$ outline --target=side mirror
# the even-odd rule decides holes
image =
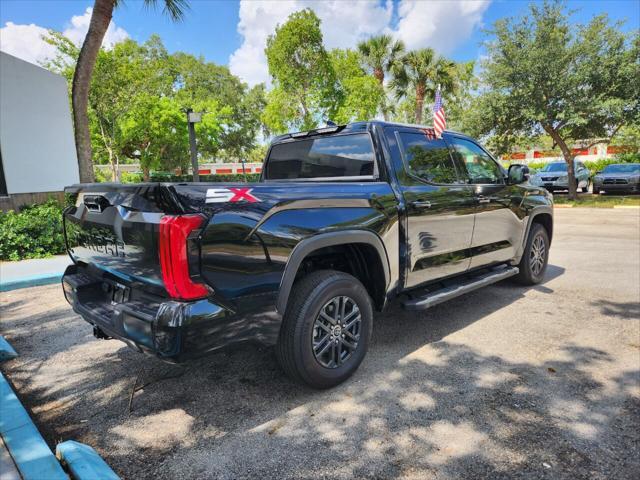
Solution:
[[[528,166],[519,164],[513,164],[509,166],[508,173],[508,184],[520,184],[525,182],[529,180],[530,172]]]

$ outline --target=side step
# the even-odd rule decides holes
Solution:
[[[518,267],[502,265],[488,270],[482,270],[475,274],[471,274],[449,280],[445,285],[440,284],[429,288],[410,293],[408,298],[402,300],[403,307],[408,310],[424,310],[459,296],[518,274],[520,269]]]

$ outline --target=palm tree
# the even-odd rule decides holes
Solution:
[[[358,50],[361,54],[362,60],[366,68],[370,69],[373,75],[378,81],[382,89],[384,90],[385,73],[391,71],[393,66],[404,52],[405,48],[404,44],[401,40],[394,41],[392,35],[381,35],[370,38],[358,44]],[[381,107],[385,120],[387,119],[389,110],[384,103]]]
[[[444,91],[452,92],[456,87],[457,83],[456,76],[457,66],[454,62],[442,57],[437,57],[434,50],[430,48],[424,48],[407,53],[400,61],[395,64],[392,72],[393,78],[390,84],[395,91],[397,100],[407,96],[409,90],[413,90],[415,95],[415,123],[421,124],[425,97],[433,97],[439,84]]]
[[[123,3],[123,0],[95,0],[88,31],[79,54],[72,83],[72,101],[75,132],[75,139],[81,182],[94,182],[94,177],[88,115],[88,98],[91,79],[97,56],[116,7]],[[174,22],[182,19],[185,11],[188,7],[188,0],[161,0],[164,4],[163,13],[167,14]],[[157,6],[158,0],[144,0],[145,7]]]

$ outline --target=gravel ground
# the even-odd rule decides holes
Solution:
[[[319,393],[292,383],[279,370],[271,350],[248,346],[177,367],[129,350],[121,342],[94,340],[88,326],[68,308],[58,285],[5,293],[1,297],[1,330],[20,353],[20,357],[1,365],[51,443],[71,438],[93,445],[123,479],[219,478],[224,479],[257,478],[415,478],[640,478],[640,210],[569,209],[556,211],[556,228],[546,283],[529,289],[504,282],[418,314],[401,310],[397,305],[377,316],[370,351],[355,377],[337,388]],[[143,385],[131,399],[134,384]]]

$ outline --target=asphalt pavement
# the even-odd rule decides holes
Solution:
[[[640,210],[582,209],[556,210],[556,225],[546,282],[527,289],[506,281],[419,313],[404,311],[397,305],[376,316],[372,343],[367,357],[353,379],[331,390],[319,392],[293,384],[281,372],[270,349],[246,346],[177,367],[134,352],[119,342],[93,339],[90,327],[69,309],[58,285],[0,293],[0,329],[21,356],[1,365],[51,444],[71,438],[92,445],[124,479],[222,478],[376,479],[543,478],[636,479],[640,474]]]

